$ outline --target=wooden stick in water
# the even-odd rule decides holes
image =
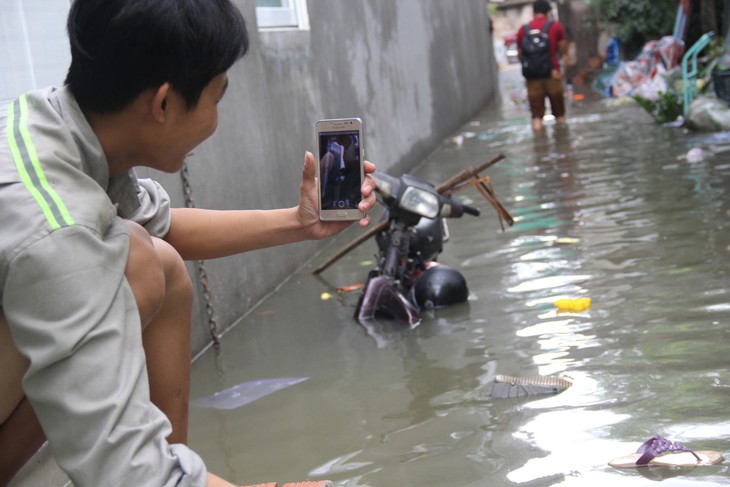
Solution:
[[[312,273],[316,275],[323,271],[332,264],[377,233],[388,227],[388,221],[385,220],[358,237],[338,252],[327,261],[315,269]]]
[[[442,193],[459,184],[469,179],[505,158],[504,154],[501,153],[490,160],[482,164],[476,168],[465,169],[445,182],[436,187],[438,192]]]

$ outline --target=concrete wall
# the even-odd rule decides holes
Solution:
[[[497,96],[498,83],[485,0],[461,0],[455,3],[438,0],[308,0],[311,31],[257,32],[254,0],[236,0],[248,22],[252,42],[249,54],[229,72],[230,84],[222,106],[218,131],[187,160],[192,199],[197,207],[221,209],[265,209],[296,206],[305,150],[314,151],[314,122],[321,118],[357,116],[364,120],[366,156],[384,170],[401,171],[419,162],[445,138]],[[212,301],[220,331],[228,328],[328,242],[308,242],[205,262]],[[208,318],[201,299],[197,302],[192,345],[197,352],[210,341]],[[153,175],[172,193],[175,205],[184,205],[180,175]]]

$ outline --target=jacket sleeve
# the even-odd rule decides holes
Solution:
[[[9,263],[2,304],[16,347],[31,361],[23,382],[24,389],[42,425],[58,463],[69,476],[76,487],[120,486],[206,486],[206,470],[201,458],[183,445],[169,445],[165,439],[171,430],[168,420],[150,401],[148,381],[138,312],[133,295],[124,275],[128,249],[126,227],[118,217],[105,235],[101,236],[80,225],[56,230],[28,247]]]
[[[166,190],[157,182],[151,179],[139,179],[133,169],[128,172],[111,178],[107,190],[108,197],[116,206],[118,215],[123,218],[137,223],[142,226],[153,236],[163,238],[169,230],[170,224],[170,197]]]
[[[129,219],[138,223],[143,226],[153,236],[161,238],[165,236],[169,230],[171,218],[170,217],[170,197],[164,188],[157,182],[151,179],[137,179],[137,196],[140,206],[136,212],[129,216]]]

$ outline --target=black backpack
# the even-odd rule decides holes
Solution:
[[[522,74],[527,79],[545,78],[550,77],[553,69],[553,64],[550,55],[550,44],[548,32],[553,22],[549,19],[541,30],[535,29],[531,30],[529,24],[525,24],[524,28],[525,36],[522,41],[521,49],[522,65]]]

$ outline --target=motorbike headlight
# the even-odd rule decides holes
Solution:
[[[418,188],[410,186],[404,192],[400,200],[399,205],[402,209],[415,213],[424,217],[433,219],[437,217],[439,213],[439,200],[437,196],[433,194]]]

